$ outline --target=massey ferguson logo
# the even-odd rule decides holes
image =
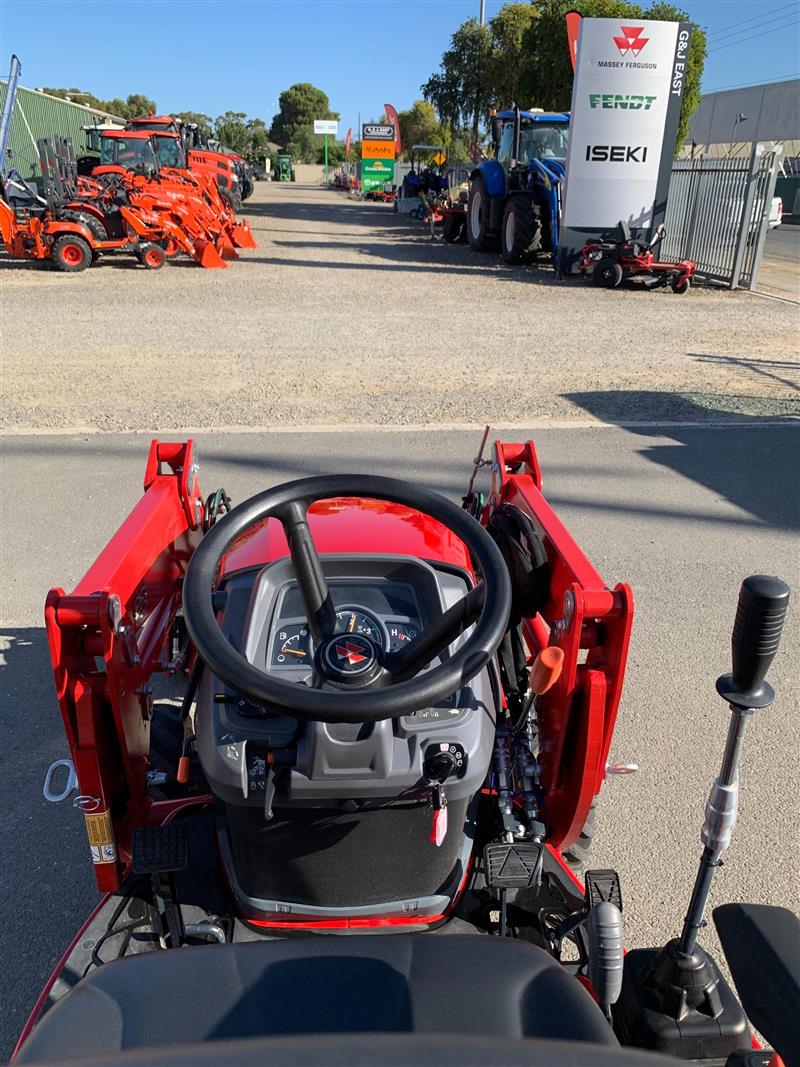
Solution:
[[[365,653],[365,649],[362,645],[351,640],[345,640],[336,643],[335,650],[341,666],[353,666],[362,663],[369,658]]]
[[[650,39],[641,36],[644,27],[626,26],[621,26],[621,36],[614,36],[613,39],[621,55],[624,57],[630,52],[634,57],[638,57]]]
[[[586,147],[585,161],[598,162],[644,163],[647,158],[647,146],[623,146],[596,145]]]

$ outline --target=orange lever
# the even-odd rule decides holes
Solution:
[[[529,686],[533,693],[541,695],[548,691],[559,679],[564,664],[564,653],[561,648],[554,646],[548,646],[538,653],[529,674]]]

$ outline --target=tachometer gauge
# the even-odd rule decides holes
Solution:
[[[313,659],[313,645],[311,641],[307,623],[303,621],[282,623],[274,633],[270,666],[283,668],[294,667],[310,667]],[[386,645],[385,630],[379,621],[372,615],[356,607],[339,609],[336,614],[338,633],[355,633],[368,637],[383,649]]]
[[[340,609],[336,614],[341,632],[350,633],[357,633],[370,638],[382,649],[385,643],[382,625],[374,617],[356,607]]]

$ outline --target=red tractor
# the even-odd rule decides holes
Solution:
[[[619,222],[619,239],[590,241],[583,247],[577,270],[579,274],[590,274],[595,284],[607,288],[616,288],[625,280],[641,280],[648,289],[669,285],[676,294],[688,293],[697,264],[689,260],[673,261],[662,261],[657,259],[652,249],[666,236],[663,224],[658,227],[652,240],[648,245],[632,240],[630,229],[624,221]]]
[[[746,1013],[716,963],[698,944],[712,877],[730,841],[736,814],[739,753],[745,728],[774,698],[765,676],[778,645],[789,593],[780,580],[755,575],[742,586],[733,637],[733,670],[716,684],[732,714],[723,763],[706,808],[699,871],[681,934],[662,947],[624,950],[621,880],[613,870],[588,870],[581,880],[570,862],[607,775],[621,769],[608,762],[634,618],[630,587],[608,587],[546,501],[534,443],[495,441],[487,496],[474,490],[478,460],[461,506],[417,482],[357,473],[313,476],[267,488],[233,509],[223,489],[202,497],[193,441],[151,443],[142,497],[72,593],[53,587],[45,603],[46,630],[69,756],[51,765],[44,796],[72,802],[85,821],[91,862],[102,899],[68,947],[26,1024],[15,1056],[19,1063],[169,1064],[452,1065],[627,1067],[755,1063]],[[714,909],[714,919],[747,1014],[792,1065],[800,1052],[796,1020],[798,919],[785,909],[735,903]],[[164,675],[184,678],[181,706],[156,698]],[[664,888],[656,886],[637,914],[663,909]]]
[[[197,144],[196,130],[179,123],[171,116],[143,116],[130,121],[126,128],[134,130],[147,130],[159,133],[176,135],[184,139],[187,157],[188,168],[193,172],[205,175],[210,178],[218,185],[221,195],[229,204],[232,210],[237,214],[242,210],[242,196],[234,159],[226,154],[201,147]]]

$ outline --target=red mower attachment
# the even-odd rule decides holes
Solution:
[[[690,260],[672,261],[661,261],[656,259],[653,249],[666,235],[663,224],[657,228],[654,238],[648,246],[632,240],[628,224],[620,220],[619,226],[620,236],[619,241],[591,241],[583,247],[577,270],[581,274],[590,274],[596,285],[608,288],[617,288],[623,280],[642,279],[646,289],[669,285],[675,294],[685,294],[689,290],[697,265]]]

